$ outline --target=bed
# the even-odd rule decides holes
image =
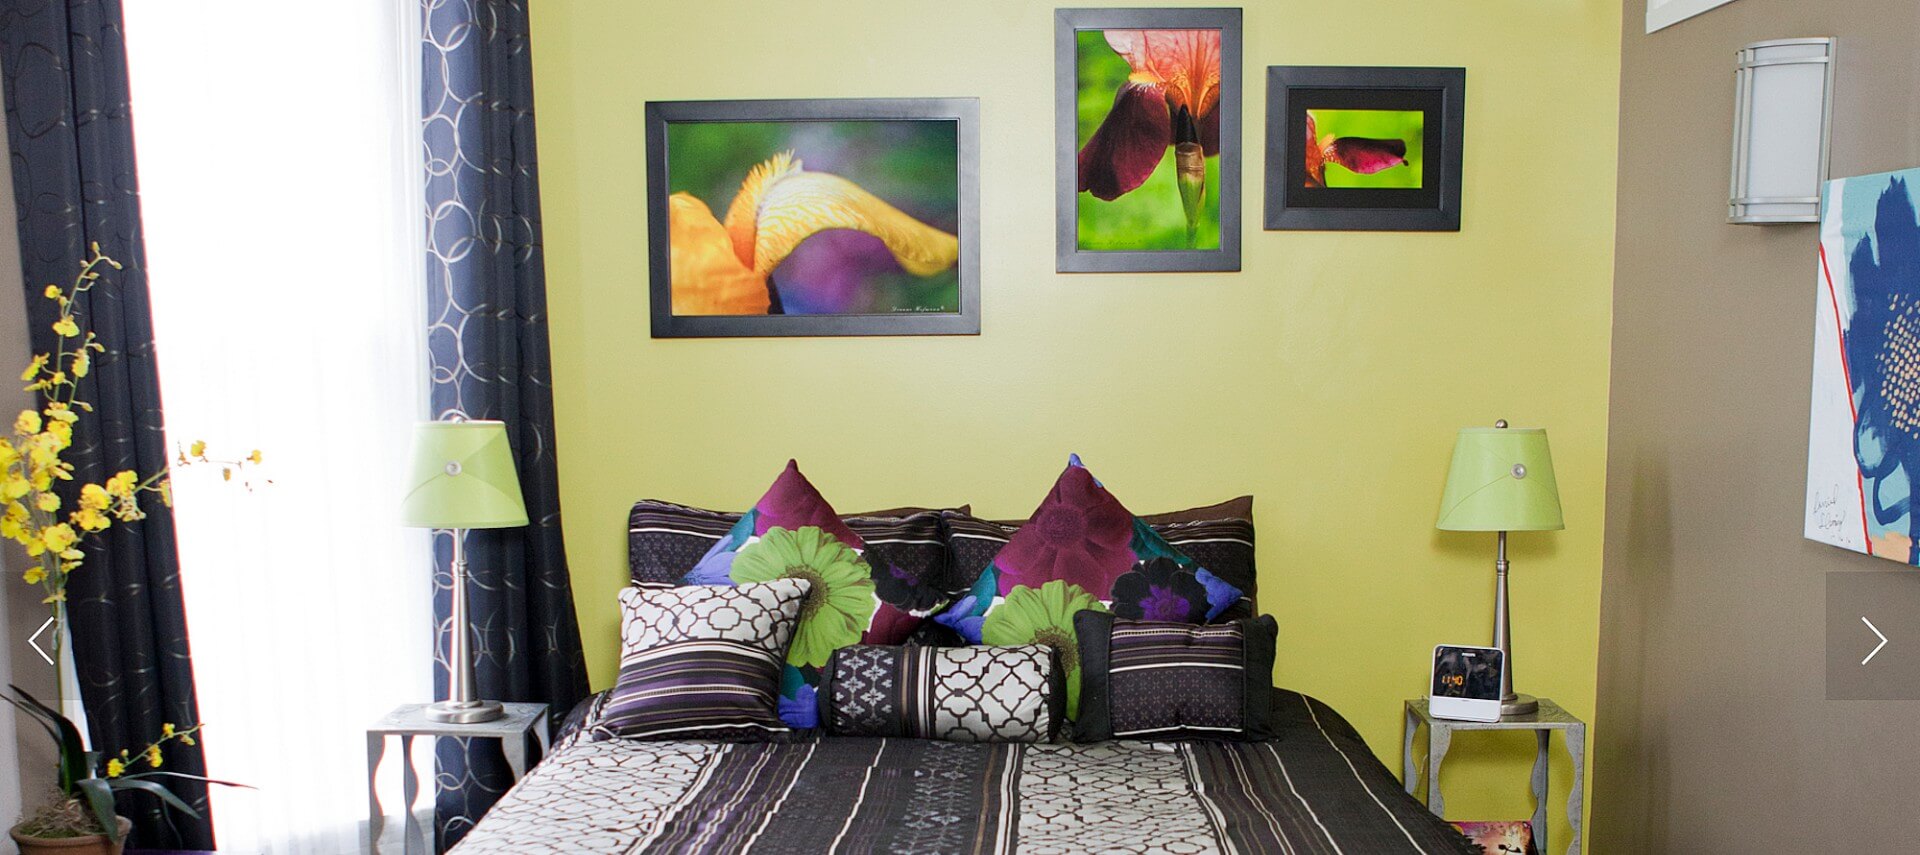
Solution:
[[[592,740],[572,716],[551,754],[514,787],[454,850],[459,855],[502,853],[854,853],[1082,853],[1087,852],[1412,853],[1480,855],[1479,849],[1408,796],[1343,717],[1323,703],[1296,692],[1278,691],[1274,704],[1280,737],[1262,742],[1147,742],[1118,740],[1089,744],[1002,744],[826,737],[748,743]]]
[[[1481,850],[1410,797],[1339,712],[1302,694],[1277,689],[1272,696],[1276,738],[1260,741],[985,743],[806,735],[759,742],[597,740],[592,729],[606,694],[584,700],[564,722],[552,753],[502,798],[453,850],[460,855],[560,853],[952,853],[1221,852],[1360,855],[1364,853],[1481,854]],[[979,520],[962,510],[902,510],[846,516],[846,523],[865,539],[870,561],[927,575],[986,565],[1022,524]],[[630,569],[635,586],[673,586],[742,516],[649,500],[635,504],[629,518]],[[1235,614],[1252,614],[1256,586],[1250,497],[1144,519],[1161,536],[1246,593]],[[966,591],[974,576],[946,577],[941,588]],[[920,640],[939,647],[960,641],[935,636]]]

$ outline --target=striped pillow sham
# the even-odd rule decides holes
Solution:
[[[595,739],[624,738],[684,738],[751,739],[788,731],[779,714],[780,669],[811,586],[806,579],[778,579],[736,586],[694,586],[656,590],[629,588],[621,592],[623,650],[620,674],[589,728]]]
[[[596,738],[750,738],[788,730],[777,714],[780,658],[753,644],[731,640],[694,639],[663,644],[626,657],[594,731]]]
[[[1082,662],[1082,696],[1076,736],[1084,742],[1111,738],[1168,739],[1188,738],[1254,740],[1270,738],[1275,735],[1270,716],[1271,679],[1277,626],[1271,615],[1211,625],[1129,620],[1090,610],[1075,615],[1075,626]]]

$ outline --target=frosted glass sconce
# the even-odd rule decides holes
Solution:
[[[1798,38],[1756,42],[1737,52],[1736,107],[1728,217],[1730,223],[1757,224],[1819,222],[1821,184],[1827,178],[1836,42],[1835,38]]]

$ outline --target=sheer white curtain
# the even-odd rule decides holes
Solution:
[[[174,478],[183,580],[210,774],[258,786],[258,791],[214,789],[215,828],[223,852],[354,853],[366,814],[364,726],[397,703],[431,699],[431,616],[427,534],[396,525],[410,426],[425,414],[417,4],[392,0],[331,0],[322,4],[249,0],[127,0],[125,14],[147,250],[169,437],[178,446],[203,438],[216,453],[266,455],[252,488],[222,481],[218,468],[185,468]]]

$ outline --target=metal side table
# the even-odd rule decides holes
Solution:
[[[1437,719],[1430,716],[1427,698],[1406,700],[1403,760],[1403,778],[1406,793],[1415,794],[1419,780],[1413,749],[1416,732],[1423,723],[1430,730],[1427,762],[1427,808],[1444,819],[1444,803],[1439,783],[1440,769],[1455,731],[1496,731],[1535,730],[1537,750],[1531,776],[1531,788],[1536,808],[1530,822],[1536,847],[1543,853],[1548,852],[1547,833],[1547,802],[1550,735],[1559,730],[1572,761],[1573,774],[1567,810],[1571,833],[1567,855],[1579,855],[1582,846],[1584,763],[1587,724],[1548,699],[1540,697],[1538,713],[1524,716],[1510,716],[1496,722],[1478,722]]]
[[[455,724],[429,721],[423,713],[426,704],[403,704],[367,728],[369,817],[367,851],[377,855],[386,819],[378,797],[376,777],[389,735],[400,737],[405,820],[403,849],[406,855],[431,851],[430,841],[422,839],[421,828],[414,810],[419,790],[419,781],[412,762],[412,743],[415,736],[498,739],[516,781],[527,771],[526,737],[530,731],[538,742],[542,757],[548,752],[550,736],[548,706],[536,703],[504,703],[504,716],[492,721],[474,724]]]

